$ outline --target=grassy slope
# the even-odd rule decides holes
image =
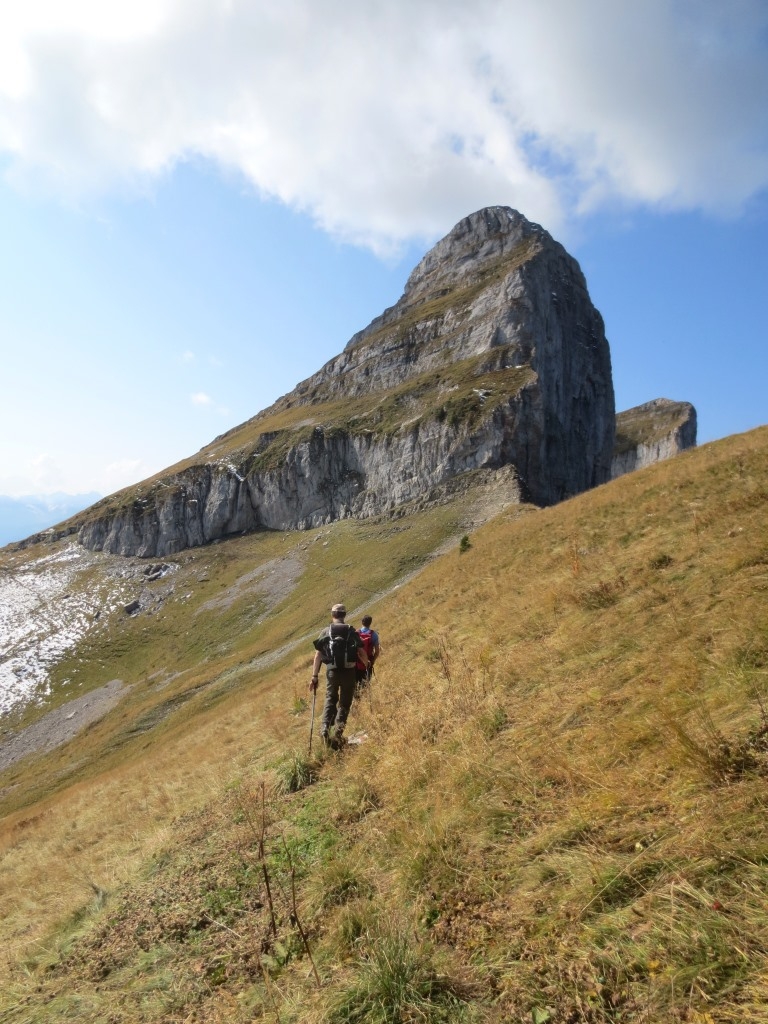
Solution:
[[[272,721],[273,707],[283,712],[306,686],[290,669],[290,653],[268,665],[274,652],[301,647],[325,622],[329,605],[342,596],[353,609],[410,575],[445,541],[460,532],[474,497],[468,493],[452,503],[399,519],[348,521],[317,530],[290,534],[264,532],[186,552],[170,560],[178,569],[148,589],[174,587],[163,603],[133,618],[117,613],[52,674],[52,697],[43,708],[30,707],[15,726],[28,725],[45,711],[118,678],[130,689],[115,709],[71,742],[41,757],[15,763],[0,775],[0,943],[12,958],[80,904],[93,886],[110,888],[124,880],[139,862],[167,839],[170,818],[196,804],[237,763],[283,748],[287,726],[281,713]],[[46,547],[8,555],[13,564],[37,558]],[[273,593],[259,586],[277,575]],[[95,569],[78,585],[93,586]],[[248,581],[261,566],[271,570]],[[131,564],[108,556],[105,563]]]
[[[539,513],[511,510],[472,535],[469,551],[447,553],[395,593],[371,605],[386,648],[370,698],[356,703],[353,725],[371,738],[355,751],[310,762],[306,754],[308,712],[297,714],[308,653],[290,655],[280,677],[268,669],[254,686],[223,695],[217,704],[163,726],[162,742],[6,820],[3,883],[35,887],[25,868],[37,845],[68,850],[68,867],[94,899],[63,923],[20,964],[6,931],[10,979],[0,999],[9,1021],[411,1021],[692,1021],[715,1024],[768,1021],[768,842],[765,828],[768,764],[768,429],[705,446]],[[303,625],[328,596],[325,576],[306,592],[294,590],[291,622]],[[296,909],[313,956],[311,964],[292,915]],[[276,767],[268,761],[278,743],[289,753]],[[124,849],[129,821],[135,820],[134,852]],[[335,542],[351,525],[339,523],[326,533]],[[265,871],[275,914],[272,928]]]

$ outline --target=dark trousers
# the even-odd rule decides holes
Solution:
[[[327,734],[331,727],[336,726],[336,735],[340,735],[344,728],[354,696],[356,684],[356,668],[342,669],[328,666],[327,671],[326,691],[321,726],[322,732]]]

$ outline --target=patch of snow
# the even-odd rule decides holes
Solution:
[[[71,543],[65,547],[16,569],[0,572],[0,715],[50,694],[49,673],[64,656],[71,654],[87,633],[96,628],[104,628],[111,612],[125,604],[127,594],[136,587],[123,571],[100,573],[98,584],[88,588],[80,576],[99,559],[95,553]]]
[[[230,463],[226,463],[225,468],[229,470],[241,483],[245,482],[245,477],[240,475],[234,466]]]

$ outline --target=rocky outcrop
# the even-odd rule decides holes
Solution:
[[[483,468],[506,464],[502,453],[505,437],[503,429],[493,438],[441,424],[426,423],[385,439],[329,432],[315,427],[309,440],[289,449],[280,465],[271,470],[241,476],[231,468],[207,464],[183,471],[162,488],[152,489],[109,515],[98,515],[80,528],[79,540],[90,549],[148,557],[163,556],[226,536],[261,529],[306,529],[351,516],[363,518],[385,512],[425,496],[447,480]],[[523,488],[518,487],[516,497],[520,500]]]
[[[612,479],[627,473],[669,458],[688,448],[695,447],[697,439],[697,417],[695,408],[689,403],[659,398],[620,413],[616,416],[616,434],[611,471]]]
[[[193,459],[138,487],[97,504],[79,522],[79,540],[89,548],[157,558],[228,535],[261,528],[304,529],[340,518],[373,516],[422,499],[458,477],[477,472],[512,471],[519,497],[545,506],[610,479],[615,414],[609,350],[601,317],[591,303],[580,267],[546,231],[507,207],[493,207],[464,218],[415,268],[399,301],[352,338],[342,352],[269,409],[215,441]]]
[[[613,391],[609,349],[602,319],[590,301],[585,281],[576,261],[543,229],[509,208],[493,207],[464,219],[422,259],[410,276],[401,300],[351,339],[343,353],[277,403],[274,410],[390,389],[447,365],[476,359],[475,372],[530,368],[536,379],[529,382],[530,395],[517,400],[525,409],[524,439],[510,459],[518,468],[533,501],[545,505],[609,479],[614,429]]]

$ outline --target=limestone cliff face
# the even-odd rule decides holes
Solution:
[[[689,403],[659,398],[620,413],[616,416],[616,436],[610,477],[615,478],[624,474],[672,457],[687,448],[695,447],[697,439],[697,417],[695,408]]]
[[[424,496],[450,478],[484,467],[489,463],[501,465],[501,439],[491,442],[468,433],[463,441],[451,430],[432,423],[404,432],[402,436],[382,439],[327,432],[318,426],[309,439],[288,450],[280,467],[242,477],[234,468],[208,464],[191,467],[174,476],[162,491],[151,490],[111,514],[101,515],[80,528],[79,541],[91,549],[149,557],[165,555],[229,535],[260,529],[306,529],[350,516],[363,517],[375,515]],[[520,500],[519,486],[514,497]]]
[[[276,409],[392,388],[451,363],[475,359],[478,371],[529,367],[535,376],[526,405],[526,436],[514,459],[533,501],[546,505],[609,479],[614,429],[614,402],[609,349],[602,319],[592,304],[579,265],[546,231],[509,208],[493,207],[464,219],[422,259],[410,276],[401,300],[352,338],[342,353],[275,405]]]
[[[514,477],[516,497],[545,506],[610,479],[615,416],[609,349],[601,317],[591,302],[578,264],[543,229],[507,207],[493,207],[466,217],[422,259],[410,276],[401,299],[350,340],[342,352],[269,409],[215,441],[195,457],[153,480],[95,505],[81,521],[78,538],[86,547],[154,558],[235,533],[261,528],[304,529],[348,516],[369,517],[424,497],[467,473],[503,470],[506,482]]]

